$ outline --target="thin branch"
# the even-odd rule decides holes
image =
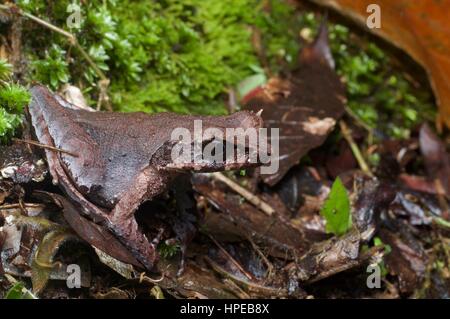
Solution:
[[[14,204],[8,204],[0,205],[0,210],[18,209],[20,208],[20,204],[18,203]],[[44,207],[42,204],[26,203],[24,203],[24,207],[27,208],[37,208]]]
[[[240,272],[244,274],[247,278],[253,281],[255,280],[255,277],[251,274],[246,271],[239,262],[234,259],[233,256],[230,255],[225,248],[222,247],[213,236],[208,234],[209,237],[224,255],[237,267]]]
[[[370,170],[370,169],[357,145],[354,140],[351,134],[351,131],[343,120],[340,120],[339,124],[340,124],[341,131],[344,137],[350,146],[351,149],[362,171],[366,173],[368,175],[372,177],[373,177],[373,173]]]
[[[29,144],[40,147],[42,148],[51,150],[57,152],[64,153],[70,155],[74,157],[78,157],[79,155],[66,150],[65,150],[48,145],[44,144],[29,140],[25,140],[16,138],[12,138],[12,140],[17,142]]]
[[[275,210],[267,203],[254,194],[225,176],[222,173],[218,172],[216,173],[212,173],[211,176],[217,180],[224,183],[234,191],[243,197],[248,201],[268,215],[270,216],[274,214]]]

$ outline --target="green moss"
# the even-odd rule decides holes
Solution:
[[[165,259],[169,259],[175,256],[180,250],[180,245],[176,243],[175,244],[171,244],[169,245],[164,242],[162,242],[158,245],[157,249],[161,257]]]
[[[299,48],[296,34],[301,20],[292,7],[281,1],[241,0],[223,1],[186,0],[181,2],[176,0],[154,1],[92,1],[81,6],[82,28],[69,30],[65,23],[68,0],[50,1],[48,6],[43,5],[44,0],[23,0],[18,3],[26,10],[49,21],[59,27],[74,33],[96,63],[111,80],[110,94],[116,109],[127,111],[142,111],[151,112],[168,110],[186,113],[190,112],[216,114],[225,112],[223,97],[229,87],[254,74],[256,69],[262,69],[252,44],[252,26],[258,27],[261,31],[271,68],[277,73],[285,64],[293,64]],[[38,80],[55,88],[68,81],[80,86],[85,92],[89,92],[89,98],[94,104],[98,94],[96,87],[97,75],[65,38],[55,33],[42,31],[42,27],[29,22],[26,31],[29,58],[32,62],[28,80]]]
[[[8,82],[12,72],[12,66],[5,61],[0,59],[0,137],[0,143],[5,143],[15,132],[22,122],[22,114],[24,106],[28,103],[30,97],[28,91],[20,85]]]

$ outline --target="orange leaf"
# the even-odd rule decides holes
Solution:
[[[349,17],[361,24],[368,30],[384,38],[405,51],[426,69],[436,96],[439,112],[438,125],[445,123],[450,129],[450,22],[448,15],[450,4],[450,0],[433,1],[429,0],[356,0],[311,0],[317,3],[334,9],[340,13]],[[372,12],[367,13],[367,7],[371,4],[378,4],[381,9],[381,29],[369,29],[366,25],[367,19]]]

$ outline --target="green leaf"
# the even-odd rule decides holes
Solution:
[[[339,177],[338,177],[333,184],[329,195],[322,208],[320,214],[325,218],[326,222],[326,230],[328,233],[332,233],[339,236],[344,234],[350,229],[352,225],[352,221],[350,211],[350,203],[347,191],[341,181]]]
[[[23,283],[22,282],[18,282],[14,284],[14,286],[9,289],[5,296],[5,299],[37,299],[37,297],[27,289],[25,287]]]

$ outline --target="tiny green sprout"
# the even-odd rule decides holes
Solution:
[[[158,251],[161,257],[165,259],[169,259],[176,255],[180,250],[181,246],[177,243],[172,244],[168,244],[164,241],[158,245]]]
[[[380,238],[379,237],[375,237],[373,240],[374,246],[379,247],[384,247],[384,255],[391,253],[392,249],[390,246],[391,245],[384,244]],[[381,260],[378,264],[381,270],[381,275],[384,277],[389,273],[386,267],[385,261],[383,260]]]
[[[339,236],[344,234],[351,228],[352,224],[352,220],[350,210],[350,201],[346,190],[342,182],[339,177],[338,177],[333,184],[330,193],[321,210],[320,214],[325,218],[326,222],[326,230],[328,233],[332,233]]]
[[[374,245],[377,247],[379,247],[384,246],[385,250],[385,254],[389,254],[392,250],[391,246],[383,243],[381,239],[379,237],[375,237],[373,241],[374,241]]]

